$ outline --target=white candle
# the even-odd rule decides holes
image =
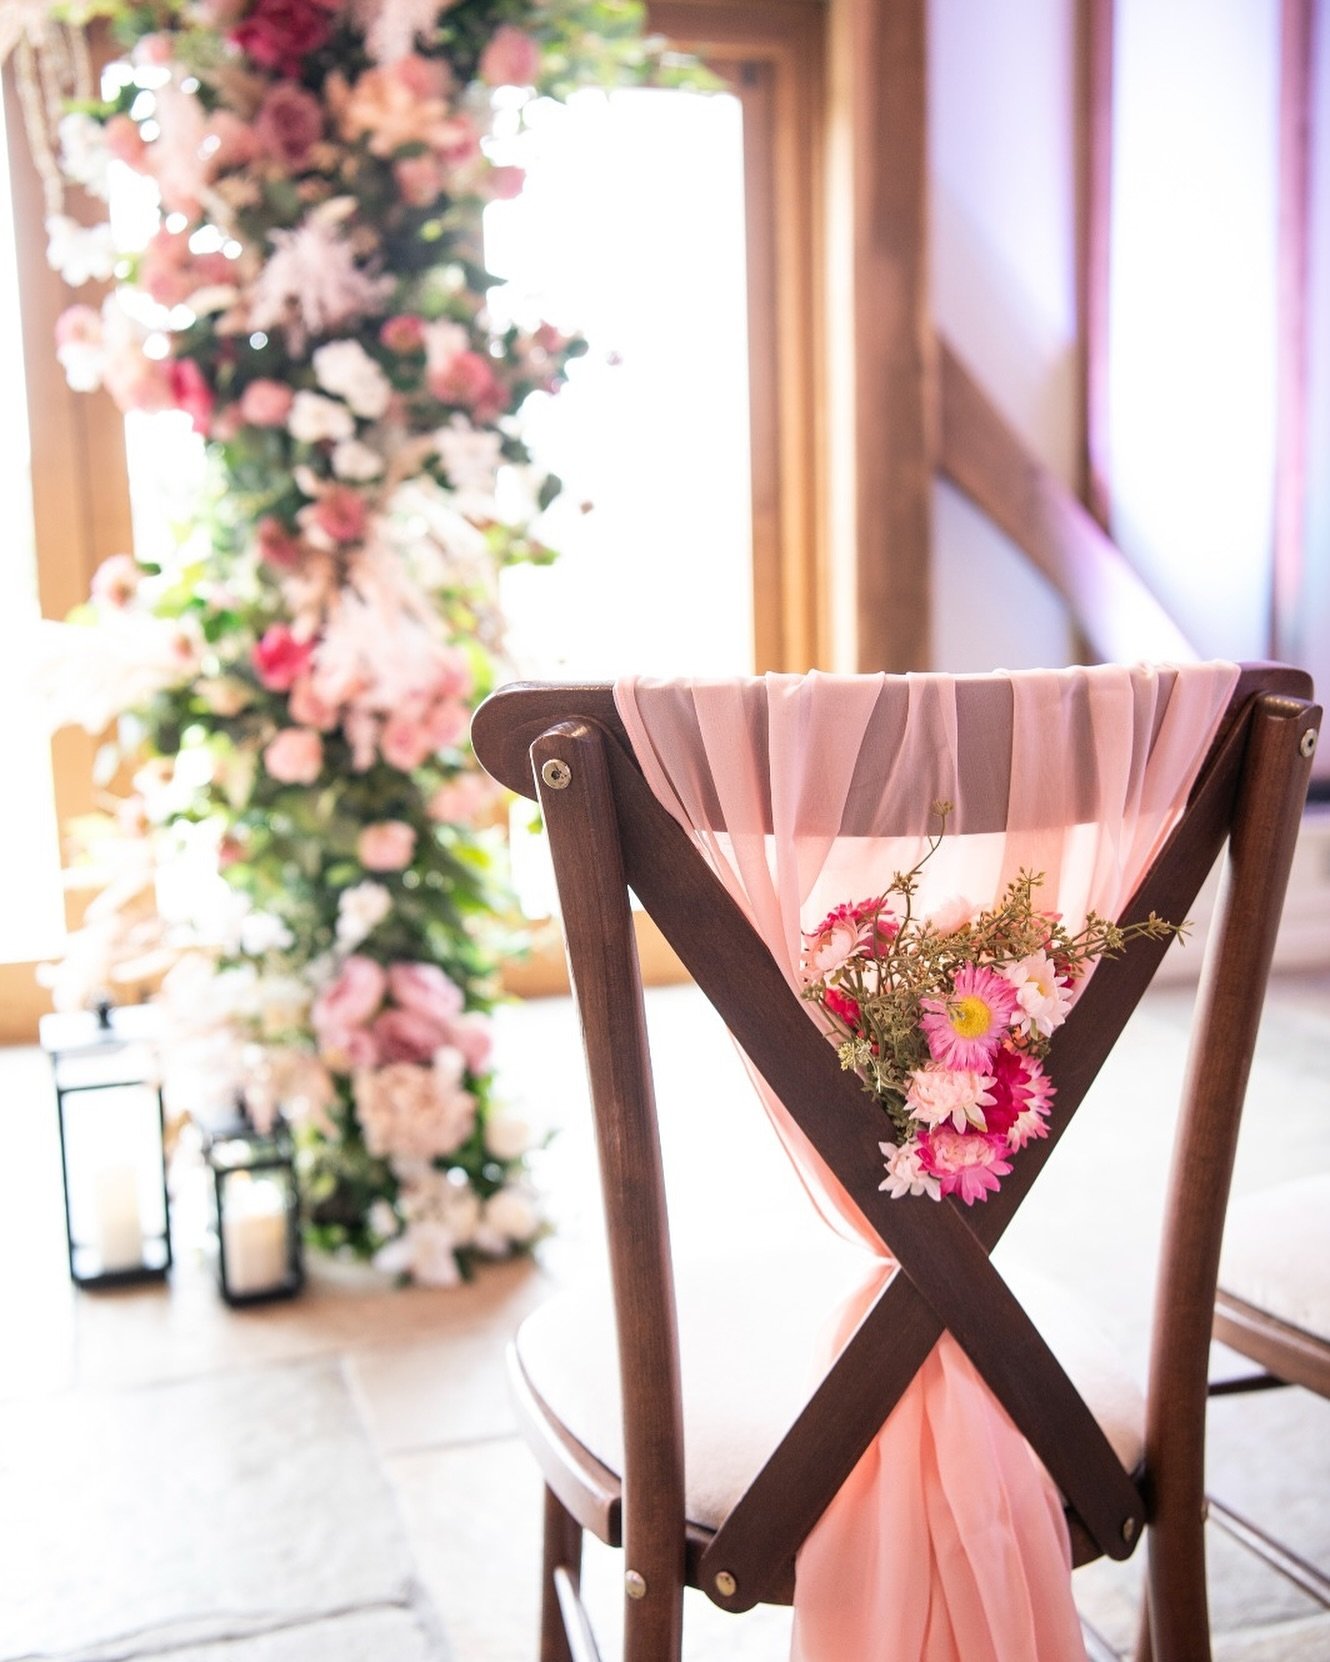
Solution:
[[[282,1186],[271,1180],[251,1178],[242,1172],[230,1178],[225,1185],[224,1214],[222,1221],[222,1245],[225,1256],[227,1289],[232,1296],[245,1296],[277,1289],[285,1284],[289,1271],[286,1196]]]
[[[139,1267],[143,1261],[143,1235],[136,1170],[132,1164],[109,1161],[95,1169],[92,1188],[92,1243],[99,1255],[103,1272],[115,1272]]]

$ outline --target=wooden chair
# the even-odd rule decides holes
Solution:
[[[766,948],[675,821],[658,804],[633,760],[608,686],[510,686],[491,697],[474,718],[474,750],[492,776],[540,803],[548,831],[590,1078],[607,1221],[617,1358],[600,1359],[610,1327],[571,1302],[552,1325],[580,1349],[592,1396],[579,1412],[614,1414],[616,1381],[622,1397],[621,1439],[609,1461],[586,1445],[606,1441],[556,1413],[550,1398],[568,1393],[540,1375],[541,1346],[517,1342],[511,1378],[521,1424],[546,1479],[542,1662],[590,1662],[599,1655],[578,1593],[582,1531],[625,1550],[625,1659],[664,1662],[680,1655],[683,1586],[698,1586],[727,1611],[791,1599],[795,1553],[944,1329],[950,1329],[1043,1461],[1065,1497],[1075,1563],[1129,1556],[1149,1524],[1149,1615],[1158,1662],[1208,1655],[1202,1512],[1207,1353],[1223,1216],[1245,1083],[1320,714],[1302,673],[1270,664],[1245,668],[1184,813],[1122,915],[1183,917],[1226,841],[1227,876],[1211,936],[1174,1159],[1145,1421],[1116,1452],[1081,1393],[987,1259],[1127,1021],[1165,949],[1146,940],[1101,967],[1056,1037],[1048,1066],[1059,1088],[1048,1140],[1030,1146],[986,1206],[892,1203],[878,1192],[880,1116],[812,1023]],[[735,1036],[901,1264],[898,1273],[764,1463],[704,1495],[693,1422],[686,1482],[676,1299],[641,989],[627,896],[631,886]],[[990,746],[964,740],[1009,718],[1010,693],[1000,679],[971,678],[960,684],[961,777],[990,801],[993,829],[1004,823],[1007,779]],[[710,1279],[712,1301],[737,1312],[748,1295],[720,1273]],[[710,1444],[724,1466],[747,1418],[741,1410]]]
[[[1305,1177],[1245,1196],[1230,1206],[1221,1256],[1213,1326],[1214,1337],[1256,1364],[1258,1370],[1211,1382],[1212,1397],[1295,1384],[1330,1399],[1330,1172]],[[1330,1575],[1212,1493],[1207,1499],[1209,1517],[1219,1526],[1326,1608],[1330,1608]]]

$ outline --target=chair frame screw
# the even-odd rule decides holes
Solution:
[[[716,1573],[714,1580],[717,1591],[724,1597],[729,1598],[734,1596],[737,1591],[737,1582],[735,1576],[727,1570],[722,1570]]]
[[[572,768],[560,758],[550,758],[541,767],[541,778],[548,787],[555,790],[565,789],[572,782]]]
[[[1138,1525],[1135,1517],[1129,1516],[1123,1522],[1121,1529],[1121,1535],[1124,1542],[1130,1544],[1136,1537]]]
[[[1307,728],[1302,735],[1299,746],[1301,755],[1305,758],[1311,758],[1317,746],[1317,730],[1313,728]]]
[[[645,1578],[638,1572],[634,1570],[628,1570],[624,1576],[625,1591],[628,1597],[637,1600],[645,1598],[648,1590]]]

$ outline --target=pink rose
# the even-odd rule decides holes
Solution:
[[[311,1021],[317,1032],[334,1027],[341,1029],[363,1026],[379,1011],[387,989],[387,976],[382,967],[373,960],[360,954],[352,954],[344,960],[337,975],[316,998],[311,1009]]]
[[[269,89],[255,119],[253,131],[264,151],[288,169],[299,169],[309,151],[324,135],[323,113],[318,100],[302,87],[289,83],[278,83]]]
[[[318,0],[257,0],[249,15],[231,30],[229,38],[254,61],[288,76],[298,75],[303,57],[325,44],[332,28],[331,6]]]
[[[388,989],[395,1004],[443,1027],[462,1011],[463,993],[437,965],[423,962],[406,962],[392,965],[388,971]]]
[[[251,658],[260,681],[269,691],[287,692],[299,677],[307,671],[316,645],[312,640],[299,640],[286,624],[273,624],[252,648]]]
[[[410,711],[398,711],[389,716],[379,737],[383,758],[392,766],[406,772],[418,767],[437,750],[429,726]]]
[[[505,24],[498,29],[481,55],[479,69],[481,78],[490,85],[531,86],[537,81],[541,59],[539,46],[531,36],[514,26]]]
[[[278,570],[289,571],[296,569],[301,563],[300,545],[275,518],[266,515],[256,526],[256,551],[260,560]]]
[[[446,1031],[417,1013],[407,1010],[389,1010],[378,1016],[373,1025],[373,1034],[381,1062],[429,1062],[448,1036]]]
[[[428,372],[427,381],[430,394],[443,403],[460,405],[483,420],[491,419],[504,409],[506,401],[504,393],[485,357],[475,351],[466,350],[455,354],[444,364]]]
[[[409,866],[414,853],[418,833],[408,824],[397,819],[373,823],[363,828],[357,840],[357,856],[364,869],[372,871],[397,871]]]
[[[367,517],[366,502],[360,492],[347,485],[332,485],[325,489],[316,502],[301,511],[299,518],[307,533],[316,533],[311,540],[340,544],[353,543],[363,538]]]
[[[103,326],[100,314],[87,304],[75,304],[62,312],[57,320],[55,328],[55,338],[58,349],[78,346],[99,349],[103,346]]]
[[[337,724],[338,711],[336,706],[319,696],[310,677],[304,674],[293,683],[289,696],[289,711],[293,720],[304,726],[315,728],[325,732],[331,731]]]
[[[416,315],[400,314],[386,320],[380,329],[380,340],[384,347],[395,354],[407,354],[421,351],[425,340],[423,320]]]
[[[467,773],[440,785],[432,795],[427,806],[428,817],[438,823],[473,823],[489,810],[495,800],[496,789],[488,779],[477,773]]]
[[[467,731],[469,715],[465,705],[455,700],[445,700],[435,704],[429,713],[426,724],[433,750],[438,750],[458,743]]]
[[[251,425],[263,427],[284,426],[295,396],[289,387],[273,379],[261,378],[250,383],[245,389],[240,401],[240,411],[244,421]]]
[[[318,778],[323,766],[323,744],[319,733],[305,728],[291,727],[280,730],[264,749],[263,758],[266,770],[274,779],[285,784],[311,784]]]
[[[192,359],[171,359],[167,369],[167,384],[171,403],[189,414],[194,430],[206,437],[209,433],[214,403],[214,395],[200,368]]]

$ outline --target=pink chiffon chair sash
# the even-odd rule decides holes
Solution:
[[[802,933],[835,904],[875,894],[922,855],[936,799],[956,804],[942,848],[925,869],[919,900],[924,912],[957,895],[989,905],[1022,867],[1044,872],[1042,900],[1075,923],[1091,910],[1116,917],[1181,811],[1237,681],[1237,665],[1216,663],[1172,668],[1109,666],[1010,673],[1010,718],[978,741],[1009,752],[1005,829],[960,784],[957,678],[941,675],[836,677],[818,674],[723,681],[620,680],[615,704],[653,794],[692,837],[797,990]],[[796,1580],[793,1662],[1065,1662],[1085,1655],[1070,1588],[1070,1552],[1060,1499],[1043,1468],[954,1341],[945,1335],[800,1551]],[[810,1196],[828,1223],[870,1253],[864,1283],[835,1315],[825,1353],[809,1362],[823,1372],[896,1268],[877,1236],[770,1089],[752,1074],[769,1116]],[[845,823],[891,832],[846,835]]]

